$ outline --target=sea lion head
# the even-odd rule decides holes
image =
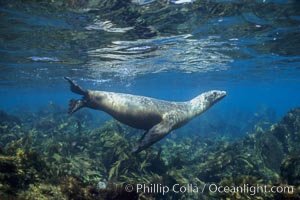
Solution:
[[[213,90],[202,94],[204,98],[205,101],[211,106],[213,105],[222,99],[226,96],[226,91]]]
[[[226,91],[214,90],[212,90],[201,94],[190,101],[191,105],[191,110],[192,110],[194,115],[198,115],[205,111],[222,99],[226,96]]]

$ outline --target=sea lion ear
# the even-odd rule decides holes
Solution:
[[[142,151],[150,146],[163,138],[172,131],[172,123],[169,122],[171,121],[163,120],[163,121],[159,123],[154,126],[148,131],[143,135],[138,144],[132,151],[132,153],[138,153],[141,151]]]

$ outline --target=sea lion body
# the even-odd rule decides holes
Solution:
[[[173,102],[156,99],[148,97],[128,94],[102,91],[84,90],[70,79],[66,77],[65,78],[71,84],[71,90],[75,93],[83,95],[83,100],[70,100],[70,104],[69,113],[73,113],[83,107],[87,107],[98,110],[101,110],[109,114],[120,122],[135,128],[146,130],[146,132],[137,146],[134,150],[134,152],[139,152],[145,149],[164,137],[173,130],[179,128],[209,108],[221,99],[226,96],[226,92],[224,91],[213,90],[199,95],[190,101],[182,102]]]
[[[147,97],[128,94],[118,93],[99,91],[88,91],[88,95],[90,99],[91,107],[98,110],[101,110],[109,114],[119,121],[125,124],[138,129],[148,130],[158,123],[162,121],[165,114],[172,110],[184,111],[185,115],[189,114],[190,107],[187,102],[170,102]]]

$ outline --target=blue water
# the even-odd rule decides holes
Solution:
[[[289,110],[300,105],[300,5],[296,0],[286,1],[219,1],[194,1],[182,4],[175,1],[165,4],[158,1],[129,1],[123,5],[117,3],[113,6],[96,1],[66,1],[62,3],[58,1],[0,1],[0,74],[0,109],[13,113],[22,108],[33,112],[41,108],[46,109],[50,102],[64,106],[67,112],[68,100],[77,96],[69,91],[69,87],[63,77],[68,76],[75,80],[85,88],[143,95],[171,101],[183,101],[191,99],[200,93],[212,89],[227,90],[228,96],[203,115],[199,117],[183,128],[194,134],[208,135],[215,131],[219,134],[226,134],[222,128],[233,124],[239,128],[238,136],[250,131],[259,120],[278,121]],[[93,112],[97,116],[111,119],[103,112]],[[216,123],[218,128],[212,128]]]

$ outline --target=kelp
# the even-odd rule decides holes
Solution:
[[[241,139],[230,141],[220,138],[205,138],[190,136],[179,140],[168,138],[159,146],[155,145],[138,154],[132,154],[131,151],[143,132],[125,126],[114,120],[109,121],[100,127],[95,129],[89,122],[94,118],[87,112],[79,112],[78,116],[69,117],[56,106],[51,105],[50,111],[39,112],[24,118],[11,115],[0,111],[0,134],[0,198],[29,199],[35,198],[44,199],[186,199],[270,199],[299,198],[299,163],[300,108],[296,108],[290,112],[278,123],[271,126],[269,130],[264,127],[260,129],[261,123],[257,124],[254,132]],[[159,193],[150,193],[139,191],[134,187],[132,192],[126,192],[125,187],[128,183],[134,185],[141,184],[149,185],[156,184],[171,186],[177,184],[181,186],[191,184],[196,185],[200,188],[207,184],[213,184],[220,185],[240,185],[246,183],[250,186],[260,184],[269,187],[273,185],[282,186],[292,185],[295,189],[294,193],[262,193],[252,196],[248,193],[212,193],[206,190],[202,193],[170,193],[163,195]]]

